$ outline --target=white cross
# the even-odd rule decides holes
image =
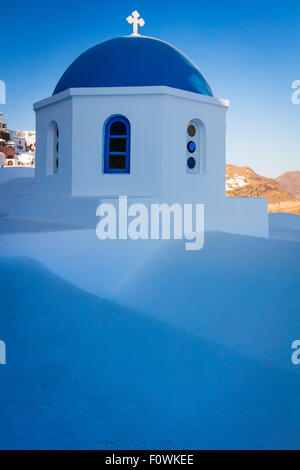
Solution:
[[[139,18],[140,16],[140,14],[135,10],[131,15],[127,17],[127,21],[129,24],[133,24],[133,31],[132,35],[134,36],[138,36],[138,26],[143,27],[145,24],[145,22],[143,18]]]

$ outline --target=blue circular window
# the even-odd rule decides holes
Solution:
[[[196,149],[196,145],[193,141],[189,141],[187,145],[188,150],[190,153],[194,153]]]
[[[189,157],[187,161],[187,165],[190,170],[191,168],[191,170],[195,168],[196,164],[196,161],[194,157]]]

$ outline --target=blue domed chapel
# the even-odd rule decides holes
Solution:
[[[70,88],[105,87],[129,87],[152,86],[165,86],[213,97],[211,89],[200,71],[190,60],[174,47],[160,40],[142,36],[129,36],[113,39],[99,44],[85,52],[73,62],[60,79],[54,91],[54,95]]]
[[[139,35],[137,29],[145,23],[135,11],[127,20],[133,27],[133,35],[112,39],[92,47],[77,58],[62,75],[54,90],[53,95],[35,104],[37,138],[35,192],[31,203],[32,213],[45,212],[45,203],[48,208],[46,218],[53,220],[94,225],[96,221],[95,209],[100,201],[105,199],[114,201],[120,194],[145,204],[158,203],[199,203],[205,205],[205,227],[237,233],[268,235],[266,202],[258,199],[225,198],[226,116],[229,105],[228,101],[214,96],[208,83],[196,65],[177,49],[161,40]],[[254,217],[259,224],[253,222]]]

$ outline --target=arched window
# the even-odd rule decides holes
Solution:
[[[103,169],[104,173],[130,173],[130,124],[127,118],[123,116],[113,116],[106,122],[104,132],[104,162]]]
[[[47,174],[52,175],[58,173],[59,165],[59,154],[60,150],[59,145],[59,129],[57,124],[54,120],[50,124],[48,131],[47,154]]]

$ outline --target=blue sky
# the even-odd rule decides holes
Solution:
[[[17,0],[12,3],[6,2],[1,7],[1,46],[0,79],[7,83],[7,105],[0,105],[0,111],[7,115],[10,128],[27,129],[35,128],[32,103],[51,95],[59,78],[72,61],[86,49],[109,38],[131,34],[131,27],[126,22],[126,17],[137,8],[146,22],[142,34],[159,38],[173,44],[192,59],[201,69],[213,90],[215,96],[229,99],[231,104],[227,119],[228,129],[227,162],[233,164],[250,166],[261,174],[273,177],[290,170],[300,170],[300,106],[291,103],[291,83],[300,78],[300,3],[296,1],[220,1],[208,2],[192,1],[188,2],[164,1],[123,1],[103,2],[99,0],[77,1],[53,0],[49,2]]]

